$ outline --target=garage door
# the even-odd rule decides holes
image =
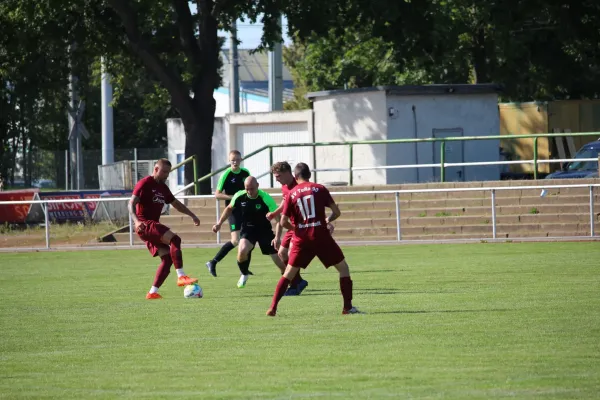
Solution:
[[[296,123],[275,124],[263,125],[236,125],[237,135],[237,147],[244,155],[269,144],[312,143],[312,134],[308,131],[307,122],[300,122]],[[312,169],[313,163],[313,154],[312,147],[308,146],[304,147],[295,147],[273,148],[273,161],[288,161],[292,167],[299,162],[306,162]],[[252,175],[259,177],[259,185],[263,188],[270,188],[270,177],[269,152],[266,150],[253,156],[244,162],[243,166],[249,170]],[[279,187],[278,183],[274,182],[275,187]]]

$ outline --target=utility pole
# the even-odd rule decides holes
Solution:
[[[230,97],[230,113],[240,113],[239,88],[239,65],[237,43],[237,24],[234,20],[230,34],[230,47],[229,51],[230,69],[229,89]]]
[[[104,57],[101,60],[102,75],[101,80],[102,81],[101,88],[102,120],[102,165],[111,164],[114,162],[114,142],[113,119],[113,109],[111,103],[112,103],[113,93],[110,74],[106,70],[106,61]]]
[[[270,111],[274,111],[283,110],[283,68],[282,45],[281,38],[279,42],[275,43],[273,51],[269,52],[269,99]],[[280,15],[279,21],[280,29],[282,24],[282,18]]]

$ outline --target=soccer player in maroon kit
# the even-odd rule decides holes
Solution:
[[[287,196],[284,206],[282,220],[283,226],[294,231],[292,241],[293,245],[290,251],[288,265],[284,274],[280,279],[275,289],[271,305],[267,312],[267,316],[275,316],[278,304],[285,292],[289,283],[295,276],[301,268],[306,268],[316,255],[326,268],[333,266],[338,270],[340,279],[340,287],[343,299],[343,305],[342,314],[356,314],[361,312],[352,305],[352,282],[348,265],[341,249],[331,235],[330,223],[341,215],[339,208],[332,198],[328,190],[323,186],[309,181],[311,174],[308,164],[298,163],[293,171],[298,184]],[[325,211],[326,206],[332,210],[331,216],[325,217]]]
[[[298,184],[291,172],[291,167],[288,162],[276,162],[270,169],[274,177],[282,186],[283,199],[276,211],[267,214],[267,219],[271,220],[282,213],[286,198],[289,193]],[[282,241],[278,244],[278,240],[281,236],[282,227],[281,223],[277,223],[275,235],[276,236],[273,245],[278,250],[278,254],[282,261],[287,264],[289,256],[289,250],[291,246],[291,242],[293,235],[293,230],[288,230],[284,236]],[[296,295],[300,295],[303,290],[308,286],[308,282],[302,278],[299,272],[290,283],[290,286],[285,293],[284,296]]]
[[[179,200],[175,199],[169,188],[165,183],[171,171],[171,162],[166,159],[159,159],[154,166],[153,174],[142,179],[135,186],[132,197],[129,203],[129,212],[135,225],[135,230],[140,238],[145,242],[148,249],[153,257],[160,256],[161,262],[157,270],[153,284],[146,298],[151,299],[162,299],[158,291],[170,272],[170,267],[174,264],[178,275],[177,286],[183,286],[195,283],[197,279],[191,278],[184,273],[180,237],[172,232],[167,226],[159,223],[160,217],[164,204],[170,204],[177,210],[191,217],[197,227],[200,223],[199,218],[183,204]]]

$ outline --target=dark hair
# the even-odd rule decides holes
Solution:
[[[156,161],[156,165],[162,166],[161,167],[166,165],[167,166],[171,167],[172,166],[171,162],[167,159],[165,158],[161,158]]]
[[[291,172],[291,167],[289,163],[285,161],[281,161],[283,162],[278,162],[272,165],[271,170],[272,174],[273,173]]]
[[[311,172],[309,166],[305,163],[299,163],[295,165],[294,174],[296,178],[300,178],[304,180],[309,180],[311,176]]]

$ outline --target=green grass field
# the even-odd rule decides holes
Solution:
[[[115,398],[158,399],[420,398],[475,399],[505,398],[594,399],[600,398],[600,245],[596,243],[510,243],[506,244],[414,245],[376,247],[348,247],[345,251],[353,273],[355,305],[368,314],[342,316],[337,273],[314,262],[304,275],[311,284],[300,297],[283,297],[276,319],[265,316],[279,274],[266,257],[255,254],[252,269],[255,275],[244,290],[235,287],[238,275],[233,254],[218,266],[219,278],[210,278],[204,265],[214,249],[184,249],[184,260],[188,274],[199,277],[206,298],[185,300],[172,272],[161,292],[166,299],[148,302],[144,297],[152,282],[157,260],[140,250],[0,254],[0,398],[111,399]]]

